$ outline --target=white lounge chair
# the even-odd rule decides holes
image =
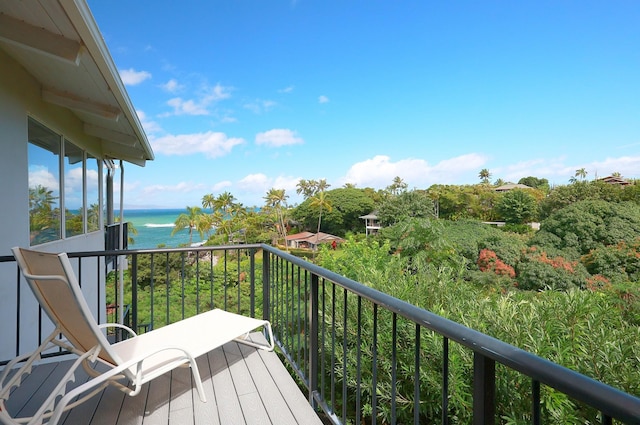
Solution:
[[[76,406],[96,394],[108,385],[113,385],[127,394],[133,396],[138,394],[142,385],[176,367],[189,364],[200,399],[206,401],[195,358],[233,340],[270,351],[275,347],[270,322],[215,309],[140,335],[125,326],[118,324],[98,325],[88,307],[66,253],[52,254],[18,248],[12,248],[18,264],[38,301],[56,328],[34,352],[17,357],[7,364],[0,378],[0,420],[9,424],[39,424],[48,419],[51,425],[56,424],[64,411]],[[25,374],[30,373],[33,363],[40,359],[41,353],[57,345],[78,356],[68,372],[35,414],[27,418],[12,418],[7,410],[5,401],[9,399],[12,388],[19,386]],[[102,330],[109,326],[124,328],[132,337],[111,345]],[[67,392],[66,387],[81,364],[90,377],[87,382]],[[267,345],[260,345],[244,339],[250,332],[260,328],[266,329],[269,341]],[[100,373],[94,367],[98,361],[109,366],[108,372]],[[24,365],[16,372],[11,373],[17,363],[24,361]]]

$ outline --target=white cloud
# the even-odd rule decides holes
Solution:
[[[171,106],[173,109],[173,115],[208,115],[209,113],[207,106],[201,102],[197,102],[193,100],[185,100],[179,97],[173,98],[167,101],[167,105]]]
[[[232,88],[217,84],[212,87],[205,84],[196,99],[184,99],[180,97],[172,98],[166,103],[173,108],[173,112],[167,115],[211,115],[210,107],[214,104],[220,101],[231,97]]]
[[[65,194],[68,195],[73,192],[82,194],[83,188],[83,171],[82,166],[66,169],[64,181],[65,186]]]
[[[244,190],[248,190],[258,188],[260,192],[269,185],[269,181],[268,177],[264,174],[260,173],[250,174],[246,176],[237,183],[239,187]]]
[[[490,169],[494,178],[501,178],[506,181],[516,182],[524,177],[531,176],[542,178],[547,178],[551,184],[567,184],[570,178],[574,176],[577,169],[584,168],[588,172],[587,179],[593,179],[607,176],[615,172],[620,172],[622,176],[635,176],[640,168],[640,157],[629,157],[607,158],[602,161],[596,161],[588,163],[566,163],[570,158],[563,156],[552,158],[539,158],[520,162],[508,165],[500,168]]]
[[[259,194],[263,197],[271,188],[280,189],[285,189],[287,194],[291,195],[291,192],[295,192],[296,186],[300,179],[299,177],[286,176],[270,177],[262,173],[257,173],[253,174],[249,174],[237,182],[237,187],[246,193]]]
[[[324,95],[320,95],[318,99],[318,102],[322,104],[324,103],[328,103],[330,101],[328,97]]]
[[[294,88],[294,86],[289,86],[283,89],[278,90],[279,93],[289,93],[293,92]]]
[[[227,180],[216,183],[217,184],[213,185],[212,190],[213,192],[217,192],[221,191],[226,188],[233,186],[233,184],[231,181]]]
[[[288,129],[273,129],[268,131],[257,134],[255,140],[256,144],[261,145],[266,145],[272,147],[278,147],[299,144],[303,144],[304,142],[302,138],[298,137],[296,132]]]
[[[145,71],[137,71],[131,68],[127,70],[119,70],[120,75],[122,80],[125,85],[132,86],[137,85],[148,79],[152,78],[152,76],[149,72]]]
[[[184,86],[180,84],[174,79],[170,79],[170,80],[160,86],[162,89],[170,93],[175,93],[180,91],[184,89]]]
[[[245,104],[243,108],[250,110],[255,113],[259,114],[270,111],[272,108],[278,104],[274,101],[257,99],[255,101]]]
[[[52,191],[56,195],[59,190],[59,181],[57,177],[52,173],[44,166],[29,166],[29,175],[28,179],[30,188],[34,188],[38,186],[44,187]]]
[[[619,172],[623,176],[633,176],[637,175],[640,168],[640,156],[633,157],[625,156],[626,157],[611,158],[607,158],[603,161],[599,162],[595,162],[585,167],[594,178],[597,176],[599,178],[608,176],[615,172]]]
[[[99,183],[99,174],[97,170],[91,169],[87,169],[86,172],[87,184],[88,188],[97,188]]]
[[[211,132],[177,135],[169,135],[157,138],[151,141],[152,147],[155,152],[167,155],[180,155],[203,154],[209,158],[214,158],[223,156],[229,154],[234,147],[245,143],[244,139],[240,138],[229,138],[222,132]]]
[[[349,183],[355,184],[359,187],[383,188],[391,184],[394,178],[399,176],[408,184],[409,188],[417,187],[424,188],[436,183],[452,183],[459,176],[471,170],[480,169],[486,162],[486,158],[478,154],[469,154],[441,161],[434,166],[430,166],[425,160],[412,158],[403,159],[396,162],[391,161],[390,157],[385,155],[379,155],[361,162],[354,164],[340,180],[340,184]]]
[[[155,121],[149,119],[144,111],[140,110],[136,110],[136,112],[144,129],[147,134],[152,134],[161,132],[162,130],[161,126]]]

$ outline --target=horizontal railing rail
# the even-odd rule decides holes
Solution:
[[[91,302],[102,310],[101,302],[130,305],[130,319],[132,328],[151,329],[217,307],[271,320],[280,353],[312,404],[336,424],[432,422],[435,416],[442,424],[463,423],[469,417],[476,424],[491,424],[501,417],[500,402],[515,395],[505,391],[515,374],[529,381],[528,411],[521,415],[530,423],[554,423],[544,412],[544,393],[549,389],[562,393],[586,410],[593,411],[602,423],[640,423],[640,398],[624,392],[477,331],[264,244],[68,253],[80,270],[86,258],[99,258],[98,265],[108,277]],[[451,400],[461,396],[453,393],[452,381],[462,380],[468,383],[471,395],[454,406]],[[120,262],[109,265],[105,258],[126,257],[126,271],[121,269]],[[468,365],[460,372],[451,357],[463,356]],[[437,374],[439,382],[429,382],[424,371]],[[124,287],[122,291],[114,283],[123,276]],[[26,294],[17,290],[17,306]],[[17,337],[15,353],[21,352],[21,340]],[[13,257],[0,257],[0,263],[13,261]],[[20,312],[15,325],[20,326]]]

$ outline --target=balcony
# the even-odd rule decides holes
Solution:
[[[99,287],[94,301],[101,322],[106,321],[106,304],[129,305],[128,321],[134,329],[153,329],[215,307],[271,320],[279,353],[259,353],[231,343],[200,358],[201,373],[212,396],[205,405],[194,396],[188,372],[177,371],[148,386],[146,395],[126,399],[108,390],[69,412],[66,423],[77,423],[77,418],[93,418],[92,423],[133,423],[153,421],[172,424],[195,423],[389,423],[464,423],[485,424],[502,423],[506,401],[517,386],[524,397],[526,424],[557,423],[544,406],[544,394],[563,394],[583,415],[601,423],[640,423],[640,399],[546,360],[263,244],[196,248],[69,253],[78,270],[102,268],[88,274],[108,275],[107,282]],[[24,400],[26,408],[37,398],[36,383],[45,386],[61,362],[45,362],[28,378]],[[459,401],[449,384],[454,380],[470,387],[470,399]],[[25,338],[16,322],[15,353],[22,353]],[[106,260],[118,255],[126,258],[126,271]],[[466,366],[461,370],[451,368],[453,356],[462,356]],[[18,291],[18,297],[31,297],[30,293]],[[52,358],[65,353],[54,352],[47,355]],[[45,318],[38,319],[46,327]]]

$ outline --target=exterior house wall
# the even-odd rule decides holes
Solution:
[[[100,158],[102,153],[97,151],[98,140],[84,134],[82,122],[69,111],[42,101],[40,84],[0,48],[0,181],[1,212],[0,217],[0,256],[11,255],[10,247],[17,246],[29,247],[29,232],[28,147],[28,116],[33,117],[48,127],[62,134],[73,143]],[[19,303],[16,283],[17,269],[15,263],[0,264],[0,334],[3,339],[16,340],[16,320],[20,319],[20,352],[30,351],[37,346],[38,341],[33,340],[39,325],[39,309],[25,282],[21,283],[21,294]],[[39,249],[49,251],[81,251],[102,250],[104,246],[104,235],[102,230],[36,246]],[[86,275],[82,277],[82,287],[88,300],[94,300],[98,291],[95,269],[89,274],[90,267],[87,262]],[[13,344],[0,345],[0,358],[12,358],[17,353],[5,352],[12,349]],[[104,306],[104,301],[90,304],[93,313],[97,315],[98,305]],[[45,335],[53,328],[44,320],[42,333]],[[100,317],[105,317],[105,313],[101,312]]]

